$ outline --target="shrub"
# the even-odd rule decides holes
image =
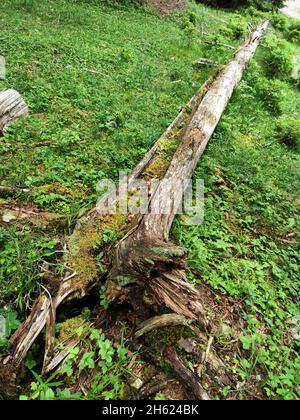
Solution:
[[[264,46],[265,46],[265,50],[264,63],[266,72],[268,76],[272,77],[276,77],[284,79],[288,79],[291,75],[293,70],[293,53],[290,45],[286,40],[280,39],[274,34],[270,34],[266,39]]]
[[[279,116],[284,112],[284,103],[283,99],[287,90],[287,84],[280,80],[276,79],[270,80],[266,78],[261,78],[259,81],[259,88],[258,93],[265,107],[271,114]]]
[[[273,14],[272,15],[272,24],[274,28],[278,30],[284,32],[282,33],[286,33],[289,31],[290,25],[290,20],[288,17],[281,13],[275,13]]]
[[[296,22],[292,24],[291,24],[289,28],[287,38],[292,41],[294,41],[298,43],[300,43],[300,22]]]
[[[221,33],[227,37],[231,38],[232,39],[238,39],[247,34],[248,30],[247,22],[240,16],[238,15],[233,17],[232,17],[226,27],[222,28],[222,29]]]
[[[284,117],[278,119],[276,126],[276,138],[281,142],[288,146],[288,147],[297,151],[298,153],[300,150],[300,119],[295,118],[291,117],[288,118]]]

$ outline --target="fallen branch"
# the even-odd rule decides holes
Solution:
[[[204,40],[204,43],[209,44],[207,45],[220,46],[231,49],[231,50],[235,50],[235,47],[231,45],[224,43],[217,42],[217,41],[215,42]]]
[[[164,314],[166,315],[156,316],[149,319],[141,324],[135,334],[135,337],[138,338],[145,334],[150,332],[156,329],[172,326],[176,326],[180,325],[189,326],[192,321],[184,316],[175,314]]]
[[[18,92],[12,89],[5,89],[0,92],[0,135],[3,135],[7,128],[13,121],[17,119],[28,115],[28,108],[26,104]]]
[[[206,391],[202,386],[194,373],[185,366],[174,351],[170,348],[166,348],[163,352],[164,359],[168,362],[169,366],[174,373],[186,388],[193,393],[193,395],[201,400],[210,400],[210,398]]]
[[[195,64],[195,65],[202,66],[213,66],[217,64],[215,61],[204,58],[200,58]]]

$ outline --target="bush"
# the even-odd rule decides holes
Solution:
[[[289,118],[283,117],[278,120],[276,126],[276,138],[281,142],[288,146],[288,147],[297,151],[298,153],[300,150],[300,119],[295,118],[291,117]]]
[[[259,91],[258,93],[266,109],[272,114],[277,116],[281,115],[284,111],[284,103],[283,99],[285,96],[287,89],[287,84],[279,79],[270,80],[266,78],[261,78],[259,81]]]
[[[232,17],[226,27],[222,28],[221,33],[227,37],[231,39],[238,39],[247,34],[248,30],[247,22],[240,16],[238,15],[233,17]]]
[[[202,3],[216,7],[226,8],[230,8],[245,7],[252,6],[260,10],[266,11],[270,11],[281,8],[283,5],[283,0],[205,0],[199,1],[202,2]]]
[[[298,43],[300,43],[300,22],[296,22],[291,25],[290,26],[288,32],[287,38],[292,41],[294,41]]]
[[[265,46],[265,54],[264,59],[265,69],[268,76],[272,77],[276,77],[284,79],[288,79],[291,75],[293,70],[293,53],[290,45],[286,40],[280,39],[274,34],[270,34],[266,39],[264,46]]]

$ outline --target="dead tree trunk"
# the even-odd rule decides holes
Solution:
[[[0,92],[0,136],[3,135],[7,127],[15,120],[24,116],[28,115],[28,108],[26,104],[18,92],[12,89],[5,89]]]
[[[57,309],[61,303],[68,299],[79,297],[83,297],[88,291],[95,281],[99,282],[107,272],[97,273],[90,273],[89,277],[83,279],[83,275],[76,267],[70,267],[70,261],[77,248],[80,253],[79,258],[76,258],[77,262],[81,260],[88,265],[91,261],[90,257],[92,245],[86,249],[86,243],[82,246],[82,252],[80,252],[81,242],[81,238],[89,234],[95,229],[96,225],[102,226],[105,220],[99,213],[103,207],[107,207],[107,202],[112,204],[115,198],[112,193],[108,193],[96,204],[98,205],[91,210],[78,221],[74,231],[68,241],[68,252],[65,260],[66,272],[60,283],[60,287],[55,297],[46,291],[41,294],[36,300],[34,304],[30,315],[26,320],[11,338],[10,342],[12,346],[12,353],[10,361],[15,364],[20,364],[26,355],[31,346],[44,327],[46,326],[46,337],[44,367],[44,371],[48,370],[53,364],[49,365],[53,351],[54,343],[54,330],[56,314]],[[180,126],[184,123],[185,113],[183,109],[170,125],[165,132],[136,166],[127,179],[128,189],[132,186],[136,179],[140,177],[143,171],[151,161],[155,155],[159,146],[160,141],[169,137],[174,130],[178,130]],[[208,89],[209,84],[207,81],[192,98],[188,103],[190,107],[194,108],[198,105]],[[73,272],[69,269],[73,268]]]
[[[107,295],[111,300],[129,298],[132,284],[149,294],[157,303],[166,305],[178,313],[192,318],[205,319],[204,312],[198,293],[187,281],[184,274],[184,264],[185,250],[167,242],[170,229],[178,207],[182,200],[182,194],[178,194],[175,181],[172,192],[173,202],[163,202],[163,207],[172,209],[166,214],[150,214],[140,217],[138,223],[132,228],[128,227],[129,232],[116,248],[113,265],[106,285]],[[107,194],[98,204],[98,206],[89,212],[78,222],[74,232],[68,240],[68,252],[65,262],[66,274],[61,280],[59,290],[54,297],[47,290],[37,298],[30,315],[25,322],[15,333],[11,339],[12,351],[10,362],[18,364],[22,361],[31,345],[46,325],[46,347],[44,365],[45,371],[53,353],[55,316],[58,306],[67,299],[81,297],[88,293],[93,284],[98,283],[108,271],[109,265],[101,273],[94,268],[94,249],[100,238],[99,228],[104,227],[108,220],[98,213],[103,203],[111,199],[111,194]],[[180,136],[179,145],[164,176],[168,180],[182,180],[190,178],[201,155],[223,112],[236,84],[240,81],[244,68],[255,52],[261,38],[268,25],[266,20],[253,31],[237,53],[233,61],[217,75],[211,83],[207,83],[190,101],[194,109]],[[158,150],[160,139],[136,167],[128,179],[129,188],[142,174],[146,167],[150,165]],[[181,112],[164,134],[163,139],[171,138],[173,130],[179,130],[185,121],[186,112]],[[159,194],[156,190],[150,199],[151,207],[161,207]],[[116,222],[118,214],[111,217]]]
[[[237,52],[234,59],[225,67],[215,79],[192,117],[187,125],[181,141],[175,153],[164,179],[168,181],[168,193],[164,197],[159,187],[152,195],[149,208],[149,213],[142,217],[135,229],[123,240],[117,246],[113,265],[107,286],[107,292],[110,299],[114,299],[129,294],[124,285],[124,280],[129,279],[130,285],[135,282],[159,304],[163,303],[176,312],[192,318],[204,318],[204,310],[197,292],[186,279],[184,268],[184,258],[186,254],[186,250],[167,242],[172,223],[176,213],[183,200],[183,191],[178,186],[185,186],[185,180],[189,180],[214,131],[235,88],[241,79],[246,66],[254,54],[268,25],[269,21],[265,21],[251,32],[249,37]]]

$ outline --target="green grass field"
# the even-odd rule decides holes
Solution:
[[[1,53],[6,59],[7,79],[0,82],[0,88],[13,87],[21,93],[29,105],[31,116],[14,124],[0,141],[0,185],[28,187],[31,193],[15,197],[19,202],[66,215],[68,222],[65,232],[52,230],[45,233],[28,227],[20,229],[0,223],[0,313],[12,317],[10,334],[25,316],[30,299],[41,287],[41,265],[48,260],[60,273],[61,261],[56,252],[58,242],[69,233],[78,215],[96,202],[96,183],[103,178],[117,178],[119,170],[130,170],[151,146],[203,82],[233,57],[234,51],[217,43],[239,46],[247,33],[247,23],[255,24],[265,16],[251,9],[240,13],[219,11],[189,2],[187,9],[162,16],[158,11],[135,4],[118,5],[103,1],[49,0],[45,2],[14,0],[0,3]],[[237,385],[211,390],[215,398],[252,399],[300,399],[299,316],[299,250],[297,244],[299,222],[300,88],[291,75],[293,57],[300,54],[299,40],[290,40],[286,18],[275,16],[272,27],[236,91],[195,173],[195,177],[205,180],[205,219],[201,226],[187,227],[180,218],[176,219],[172,232],[172,238],[189,250],[189,279],[211,292],[217,304],[236,312],[236,321],[226,317],[219,325],[227,331],[215,336],[215,344],[223,355],[227,368],[237,379]],[[110,373],[115,382],[100,375],[96,386],[88,394],[89,399],[121,397],[122,370],[127,360],[120,345],[118,349],[118,370]],[[66,389],[65,381],[54,392],[49,384],[43,382],[37,393],[23,385],[27,398],[64,399],[61,389]],[[213,60],[216,64],[212,68],[194,66],[200,57]],[[88,369],[92,362],[87,358],[82,364],[82,369]],[[99,336],[102,348],[112,346]],[[8,349],[4,339],[0,350],[4,354]]]

